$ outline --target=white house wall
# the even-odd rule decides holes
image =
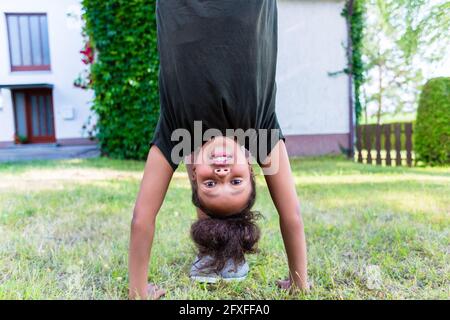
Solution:
[[[79,138],[83,136],[82,127],[90,113],[89,104],[93,96],[92,92],[82,90],[73,86],[73,82],[84,67],[79,52],[83,45],[80,26],[74,25],[67,16],[67,12],[79,6],[80,1],[76,0],[16,0],[10,1],[0,0],[0,84],[24,84],[47,83],[53,85],[53,100],[56,140]],[[7,31],[5,13],[47,13],[50,53],[51,71],[41,71],[11,72]],[[2,106],[0,106],[0,142],[12,141],[14,132],[13,108],[9,90],[3,89],[1,93]],[[74,109],[74,118],[66,121],[64,115],[70,109]]]
[[[277,75],[277,112],[281,126],[286,135],[312,135],[335,134],[349,134],[348,77],[344,74],[332,78],[327,73],[343,70],[347,62],[345,50],[347,40],[346,21],[341,15],[345,1],[326,1],[278,0],[278,23],[279,33]]]

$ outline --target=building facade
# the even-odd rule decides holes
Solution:
[[[342,148],[347,149],[351,145],[353,125],[352,114],[353,108],[350,98],[350,84],[348,75],[342,73],[332,76],[331,74],[344,70],[347,66],[346,48],[348,41],[348,36],[346,20],[341,14],[345,5],[345,0],[278,0],[278,54],[277,77],[277,112],[280,124],[286,137],[287,148],[290,155],[318,155],[341,152]]]
[[[73,82],[83,68],[80,52],[83,46],[80,17],[81,9],[79,0],[18,0],[14,1],[0,1],[0,147],[10,146],[25,139],[28,143],[48,143],[71,144],[90,143],[83,128],[89,117],[93,93],[74,87]],[[349,148],[353,128],[351,117],[352,109],[349,94],[350,83],[347,74],[329,75],[343,70],[347,66],[346,51],[348,36],[345,19],[340,15],[345,5],[345,0],[278,0],[278,52],[277,75],[277,112],[280,124],[286,137],[288,152],[292,155],[316,155],[340,152],[342,148]]]
[[[80,4],[78,0],[18,0],[16,1],[0,1],[0,147],[7,147],[19,142],[38,143],[82,144],[91,142],[82,128],[90,116],[90,103],[94,93],[76,88],[73,83],[83,68],[80,52],[83,46],[83,42],[79,20]]]

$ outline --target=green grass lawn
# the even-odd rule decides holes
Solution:
[[[292,159],[292,165],[305,223],[308,244],[309,272],[313,287],[309,294],[292,296],[276,288],[275,281],[287,275],[286,257],[278,225],[277,214],[261,174],[257,179],[258,193],[256,207],[265,217],[260,223],[262,234],[259,254],[248,257],[251,269],[248,279],[240,283],[221,283],[209,286],[192,283],[187,276],[195,255],[194,245],[189,238],[189,226],[195,219],[195,210],[190,201],[190,186],[184,166],[176,172],[159,216],[150,267],[150,280],[167,289],[166,299],[364,299],[431,298],[448,299],[450,295],[450,170],[446,168],[387,168],[356,164],[339,157],[332,158]],[[127,255],[130,219],[144,164],[140,162],[103,159],[71,160],[14,164],[0,164],[0,299],[125,299],[127,294]]]

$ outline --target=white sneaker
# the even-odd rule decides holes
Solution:
[[[197,256],[195,261],[191,268],[190,274],[190,278],[196,281],[206,283],[216,283],[221,279],[225,281],[241,281],[245,279],[249,271],[249,264],[245,261],[235,267],[233,260],[229,259],[226,263],[223,269],[218,272],[212,268],[207,265],[211,263],[213,258],[210,256],[205,256],[201,259]]]
[[[245,260],[239,264],[235,266],[235,265],[232,259],[229,259],[224,267],[220,272],[221,277],[225,281],[240,281],[245,280],[247,276],[249,271],[249,266],[247,262]]]
[[[197,256],[195,261],[192,266],[190,272],[190,278],[196,281],[204,283],[215,283],[221,279],[220,274],[218,273],[210,267],[207,266],[212,262],[212,257],[208,256],[201,257],[201,259]]]

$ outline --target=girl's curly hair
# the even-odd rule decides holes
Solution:
[[[257,243],[260,237],[260,230],[255,221],[261,216],[259,212],[251,210],[256,200],[256,191],[255,178],[253,172],[251,174],[251,182],[252,190],[246,205],[244,209],[234,214],[226,216],[221,216],[217,215],[202,204],[199,198],[197,186],[196,182],[193,183],[192,201],[194,205],[202,210],[210,218],[197,220],[191,227],[191,237],[198,248],[200,257],[208,255],[213,258],[209,267],[218,271],[222,270],[229,259],[233,260],[235,266],[244,261],[244,253],[257,253]]]

